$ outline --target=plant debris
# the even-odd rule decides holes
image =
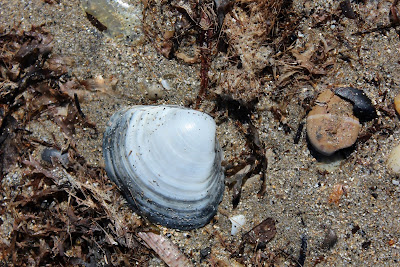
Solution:
[[[88,120],[80,109],[79,99],[88,93],[78,80],[68,74],[69,59],[52,54],[52,36],[39,26],[27,31],[22,31],[14,28],[7,32],[0,30],[0,166],[1,176],[11,175],[14,165],[18,164],[24,170],[18,180],[3,180],[3,187],[0,192],[1,214],[13,219],[1,223],[12,228],[10,236],[0,239],[0,260],[6,264],[36,266],[51,264],[96,266],[103,265],[128,265],[148,261],[149,250],[138,242],[135,233],[136,229],[141,225],[141,221],[134,218],[125,218],[116,204],[119,196],[112,193],[113,186],[106,177],[104,169],[88,165],[77,151],[73,135],[77,126],[89,127],[96,133],[96,126]],[[32,132],[25,129],[29,122],[41,118],[48,119],[57,124],[68,141],[68,147],[62,151],[57,145],[32,137]],[[33,159],[32,152],[40,147],[45,145],[43,163]]]
[[[267,243],[271,240],[273,239],[276,234],[276,230],[275,221],[273,218],[267,218],[248,232],[243,235],[243,240],[245,243],[249,243],[255,245],[257,245],[257,248],[265,248],[266,244]]]
[[[179,250],[177,246],[163,236],[150,232],[139,232],[138,235],[142,240],[146,242],[147,245],[153,249],[168,266],[173,267],[188,267],[193,266],[186,256]]]

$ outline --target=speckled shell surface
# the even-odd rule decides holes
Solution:
[[[221,165],[223,154],[216,138],[216,125],[213,119],[207,114],[197,111],[176,106],[136,106],[132,108],[120,111],[113,115],[105,132],[103,142],[103,151],[107,174],[117,185],[133,208],[153,222],[172,228],[185,230],[201,227],[210,221],[217,211],[217,206],[221,202],[224,188],[224,174]]]

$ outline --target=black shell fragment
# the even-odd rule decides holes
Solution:
[[[371,101],[362,90],[356,88],[350,87],[341,87],[334,90],[334,93],[345,100],[350,101],[353,105],[353,109],[354,115],[362,121],[368,121],[374,119],[377,115],[376,110]]]

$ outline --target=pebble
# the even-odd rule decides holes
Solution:
[[[352,104],[335,95],[331,90],[325,90],[317,97],[316,104],[307,116],[307,134],[310,142],[314,149],[315,149],[322,154],[328,156],[341,149],[352,146],[356,142],[361,126],[358,119],[353,114],[353,109]]]
[[[400,94],[399,94],[395,97],[394,102],[395,109],[397,113],[398,114],[400,115]]]
[[[164,91],[162,86],[156,83],[149,84],[146,90],[146,96],[151,100],[157,100],[162,98],[165,96]]]
[[[400,144],[393,149],[388,158],[387,162],[387,166],[390,171],[395,174],[400,174]]]

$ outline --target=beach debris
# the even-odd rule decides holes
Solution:
[[[68,165],[69,161],[68,157],[68,153],[62,153],[60,150],[52,148],[46,148],[42,151],[41,156],[42,160],[48,163],[53,164],[54,160],[58,160],[65,168]]]
[[[180,251],[178,247],[169,240],[162,235],[156,234],[152,232],[140,232],[136,234],[150,247],[150,248],[154,250],[161,259],[170,267],[189,267],[193,265],[187,257]]]
[[[343,99],[349,101],[353,104],[353,109],[354,115],[362,121],[368,121],[374,119],[377,115],[375,108],[372,103],[372,102],[362,90],[356,88],[350,87],[339,87],[334,90],[334,93],[339,96]]]
[[[343,15],[350,19],[356,19],[357,16],[350,2],[350,0],[343,0],[345,1],[340,2],[340,6]]]
[[[141,28],[142,28],[142,18],[143,6],[140,0],[85,0],[81,1],[82,8],[86,12],[88,20],[99,30],[103,31],[111,37],[132,43],[136,43],[140,41],[143,35]]]
[[[75,126],[79,122],[90,128],[95,129],[95,126],[86,119],[79,116],[79,110],[76,104],[75,94],[81,95],[81,92],[87,92],[77,80],[68,76],[68,70],[72,61],[68,58],[51,53],[53,46],[53,37],[41,27],[33,27],[28,31],[23,31],[14,28],[6,32],[0,33],[0,120],[0,176],[32,147],[26,138],[30,133],[24,130],[25,125],[42,114],[50,117],[70,139],[72,146],[74,142],[72,136],[75,130]]]
[[[224,171],[221,165],[223,153],[216,137],[216,124],[212,117],[202,112],[177,106],[135,106],[117,112],[111,117],[109,125],[104,134],[103,145],[103,152],[107,173],[110,179],[115,182],[133,208],[153,222],[172,228],[186,230],[204,226],[213,218],[222,199],[224,188]]]
[[[298,144],[302,135],[305,122],[300,122],[297,129],[296,133],[293,139],[294,144]]]
[[[243,242],[248,243],[255,245],[257,245],[257,248],[260,249],[265,248],[266,244],[271,240],[273,239],[276,234],[276,230],[275,221],[273,218],[269,217],[264,220],[248,232],[243,235]]]
[[[362,249],[366,250],[369,249],[369,248],[372,243],[372,241],[368,240],[366,241],[364,241],[361,245]]]
[[[321,248],[324,249],[330,249],[337,243],[338,239],[336,232],[333,229],[329,228],[327,229],[326,229],[324,238],[321,244]]]
[[[333,186],[333,189],[330,195],[329,196],[328,202],[330,203],[334,203],[335,205],[339,205],[340,200],[343,195],[347,195],[347,190],[345,185],[341,184],[337,184]]]
[[[10,260],[17,266],[21,266],[26,262],[38,266],[46,265],[54,261],[67,263],[71,265],[84,265],[103,266],[107,264],[118,266],[122,264],[134,260],[140,263],[148,261],[148,250],[138,242],[132,232],[140,225],[141,221],[125,212],[121,212],[120,205],[115,205],[116,197],[109,193],[111,187],[103,169],[88,165],[83,158],[74,151],[70,149],[68,170],[60,164],[53,166],[43,165],[31,157],[21,162],[27,167],[19,184],[14,185],[18,190],[17,194],[5,201],[16,223],[10,234],[11,241],[2,252],[0,256]],[[117,247],[120,252],[118,257],[111,259],[110,254]],[[122,252],[134,250],[138,255],[129,255]],[[92,255],[92,250],[100,250],[96,256]],[[0,240],[0,247],[4,248],[4,240]]]
[[[93,92],[97,92],[111,96],[115,91],[116,86],[118,82],[118,80],[115,76],[111,76],[107,78],[103,78],[103,76],[101,75],[97,75],[93,78],[87,79],[80,82],[85,88],[86,89]]]
[[[392,150],[388,157],[387,162],[387,166],[390,171],[395,174],[400,174],[400,144],[396,146],[395,146]]]
[[[325,90],[319,95],[313,108],[309,113],[307,117],[307,134],[312,147],[322,154],[328,156],[341,149],[352,146],[356,142],[361,126],[358,119],[353,114],[353,108],[351,104],[337,96],[330,90]]]
[[[232,224],[231,233],[232,236],[236,235],[243,227],[246,223],[246,217],[243,215],[241,214],[230,217],[229,220],[230,220]]]
[[[211,247],[207,247],[200,250],[200,260],[201,262],[209,257],[211,253]]]
[[[395,27],[396,26],[400,25],[400,19],[399,12],[397,8],[397,6],[399,2],[399,0],[394,0],[390,8],[389,14],[389,18],[391,23],[391,26]]]
[[[307,254],[307,242],[308,238],[306,234],[303,234],[301,237],[301,245],[299,253],[299,256],[297,262],[297,267],[303,267],[305,263],[305,261]]]
[[[44,266],[62,262],[67,265],[96,266],[114,265],[118,266],[135,261],[140,265],[148,260],[149,250],[136,241],[133,231],[142,223],[133,213],[121,212],[120,205],[116,205],[119,194],[111,194],[112,185],[107,178],[103,168],[92,166],[76,151],[75,128],[85,126],[95,129],[76,105],[81,92],[88,92],[70,72],[71,61],[67,58],[52,53],[52,36],[41,27],[34,26],[29,30],[24,31],[14,27],[6,31],[0,30],[0,173],[1,186],[5,185],[13,190],[1,190],[2,214],[13,220],[1,221],[2,227],[11,224],[10,232],[0,238],[0,258],[6,265],[21,266],[25,265]],[[46,125],[53,125],[63,135],[63,141],[68,143],[67,149],[61,149],[56,142],[52,144],[28,126],[33,124]],[[45,162],[40,162],[32,157],[44,145],[42,156]],[[17,174],[19,179],[3,179],[3,175],[10,177]],[[55,136],[50,128],[43,131]],[[125,253],[134,250],[137,254]],[[114,253],[115,257],[109,256]]]
[[[228,3],[228,1],[217,1],[218,7],[222,7],[220,4],[226,3],[230,11],[225,15],[224,22],[221,32],[223,37],[226,37],[227,47],[227,60],[223,72],[215,72],[210,78],[211,82],[217,82],[216,94],[228,94],[238,100],[243,100],[249,102],[256,98],[263,93],[264,89],[260,84],[263,76],[259,74],[265,69],[271,66],[273,61],[271,58],[274,53],[273,45],[269,45],[270,41],[271,31],[275,27],[277,19],[286,7],[283,0],[271,1],[262,0],[260,1],[230,1],[233,3]],[[218,20],[221,19],[220,13],[218,13]]]

